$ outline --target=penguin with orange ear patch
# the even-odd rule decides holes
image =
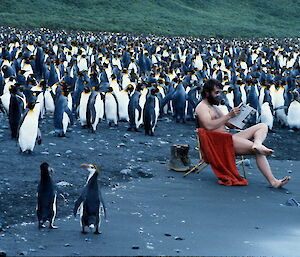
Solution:
[[[98,183],[97,178],[98,180],[99,169],[96,165],[92,164],[83,164],[80,166],[87,169],[90,173],[84,188],[81,195],[77,200],[74,207],[73,213],[75,217],[79,208],[80,210],[80,222],[82,229],[81,233],[86,234],[85,227],[89,227],[91,231],[95,229],[94,234],[100,234],[101,214],[100,209],[102,206],[104,213],[104,218],[106,215],[105,206],[101,195],[101,191],[99,190]]]

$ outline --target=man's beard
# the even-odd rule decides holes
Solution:
[[[220,103],[220,98],[218,97],[214,97],[211,95],[210,94],[207,98],[209,104],[212,105],[219,105]]]

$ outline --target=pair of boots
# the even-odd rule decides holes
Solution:
[[[181,172],[184,172],[190,169],[192,165],[191,166],[191,161],[188,155],[189,149],[189,145],[177,144],[178,145],[173,145],[170,147],[171,153],[171,157],[169,161],[168,166],[169,170],[173,170]]]

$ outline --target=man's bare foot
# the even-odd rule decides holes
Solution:
[[[253,144],[252,148],[254,152],[260,154],[265,155],[269,155],[273,153],[275,151],[272,149],[268,148],[261,144],[262,145],[259,145]]]
[[[275,188],[279,188],[288,183],[291,178],[290,176],[287,176],[282,179],[280,180],[276,180],[273,184],[272,182],[272,187]]]

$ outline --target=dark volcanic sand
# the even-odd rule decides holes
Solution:
[[[185,124],[174,122],[170,117],[165,117],[158,121],[154,137],[145,136],[142,127],[140,132],[126,132],[127,123],[119,123],[119,127],[109,127],[106,122],[100,123],[95,134],[90,133],[87,129],[82,129],[78,121],[69,131],[66,138],[58,138],[53,135],[53,121],[49,114],[46,119],[41,121],[41,130],[44,142],[34,148],[34,153],[30,155],[19,153],[17,143],[11,140],[7,119],[0,113],[1,124],[0,129],[0,159],[1,163],[0,198],[0,223],[4,226],[24,222],[31,222],[36,221],[35,207],[36,203],[36,191],[39,178],[39,167],[42,162],[46,161],[56,170],[52,179],[56,182],[64,181],[72,184],[64,187],[58,187],[59,192],[64,194],[68,202],[64,203],[62,198],[58,199],[59,207],[57,217],[63,217],[71,214],[74,201],[79,195],[88,175],[86,171],[78,167],[83,163],[95,163],[101,167],[101,186],[115,187],[120,181],[126,181],[140,177],[147,178],[152,177],[152,174],[143,168],[145,163],[154,161],[167,165],[170,154],[169,146],[175,143],[189,144],[191,148],[189,156],[193,159],[197,159],[198,153],[192,148],[196,147],[194,121],[189,121]],[[300,160],[299,150],[300,142],[299,132],[293,132],[286,129],[275,128],[276,133],[269,133],[266,143],[268,147],[275,149],[275,153],[270,159],[289,160]],[[131,176],[121,174],[120,171],[127,168],[133,169]]]

